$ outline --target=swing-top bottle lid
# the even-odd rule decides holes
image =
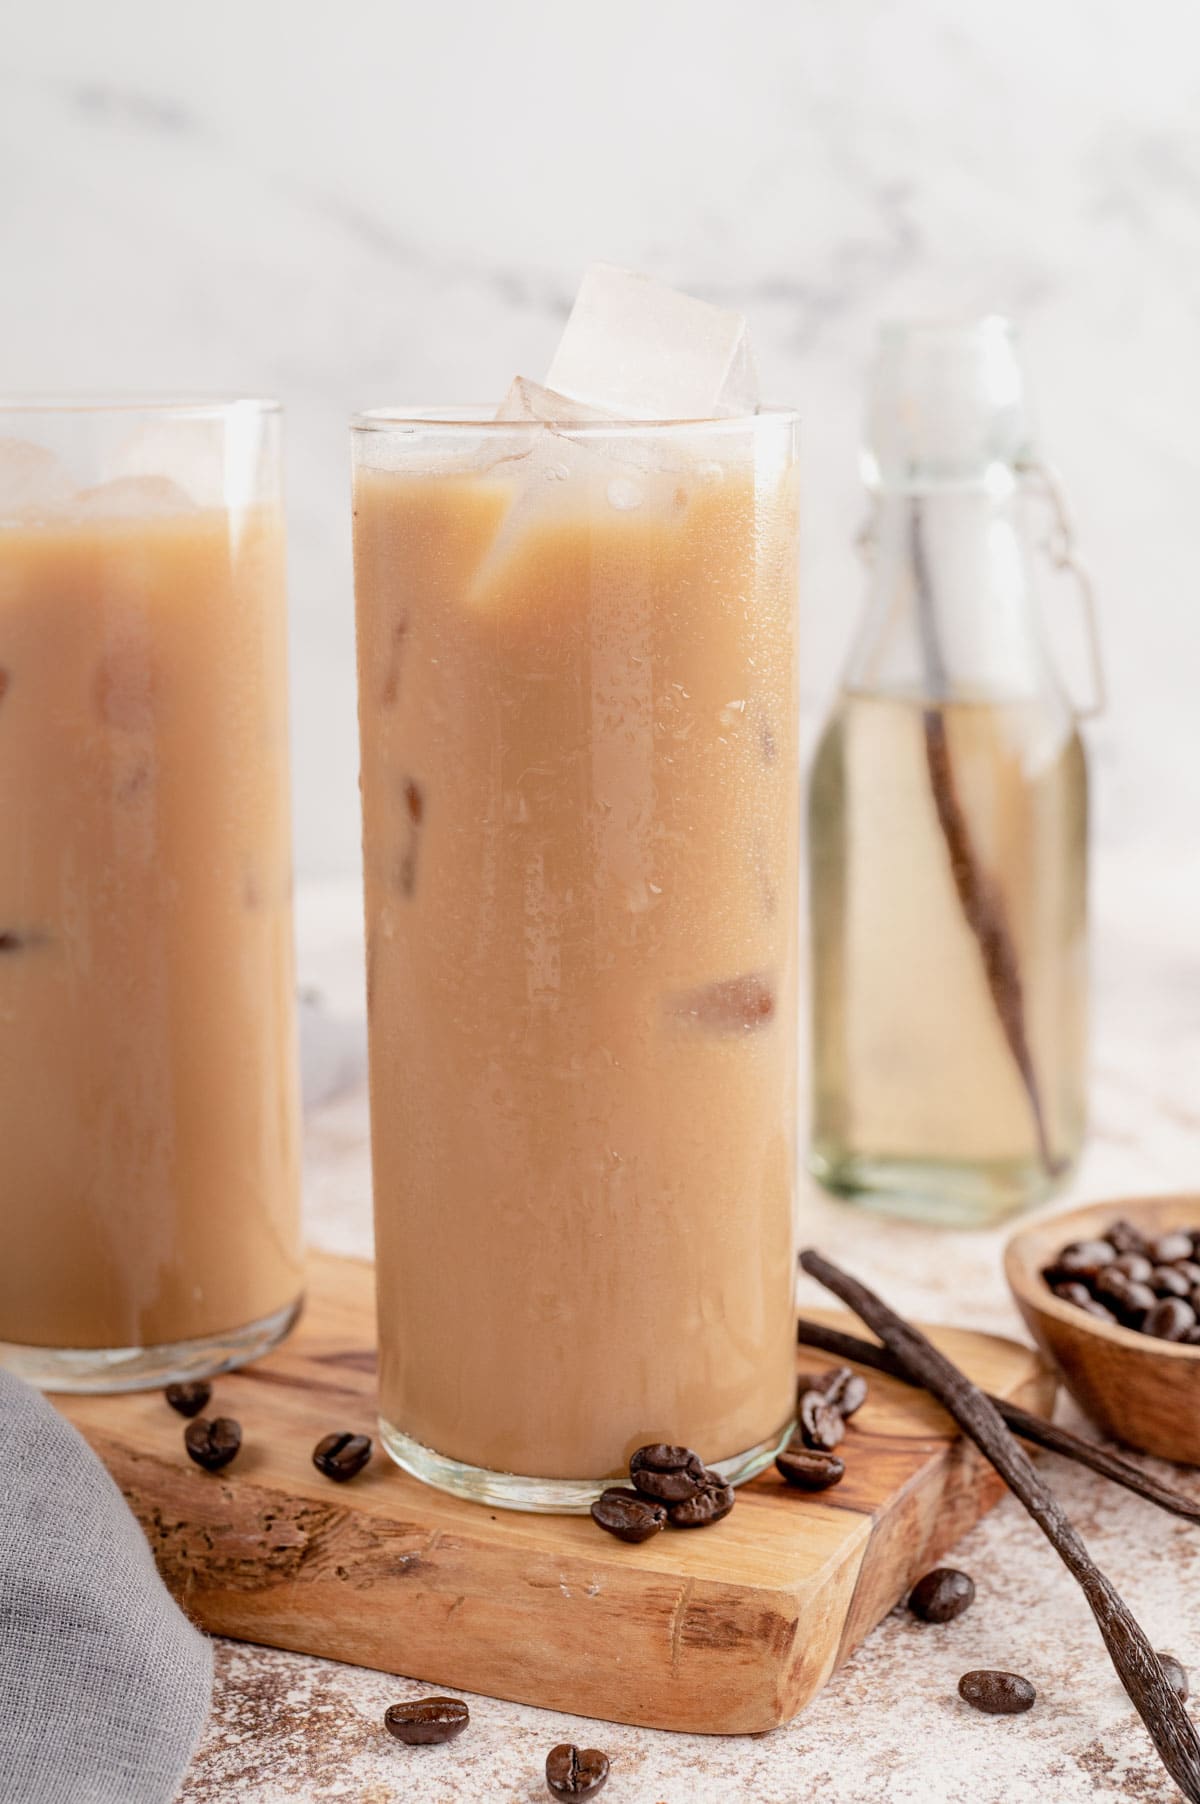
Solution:
[[[881,326],[869,387],[862,470],[870,488],[922,488],[934,485],[1011,485],[1013,469],[1031,456],[1033,434],[1028,397],[1012,324],[1000,314],[962,322],[895,321]]]

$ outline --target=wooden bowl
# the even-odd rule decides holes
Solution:
[[[1069,1242],[1100,1237],[1122,1217],[1147,1234],[1160,1234],[1175,1228],[1200,1228],[1200,1193],[1138,1198],[1118,1198],[1055,1216],[1016,1233],[1005,1248],[1006,1277],[1028,1328],[1080,1407],[1104,1433],[1134,1448],[1176,1462],[1200,1466],[1200,1347],[1159,1340],[1098,1319],[1054,1296],[1040,1272]]]

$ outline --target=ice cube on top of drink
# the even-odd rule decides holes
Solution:
[[[519,375],[513,381],[495,416],[498,421],[538,421],[551,424],[566,424],[601,420],[612,417],[604,409],[587,404]]]
[[[732,417],[754,413],[757,406],[757,380],[745,319],[736,312],[711,305],[622,268],[597,262],[586,269],[546,380],[547,389],[622,418],[665,421]]]

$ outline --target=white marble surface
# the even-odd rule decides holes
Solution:
[[[364,1250],[369,1232],[356,870],[358,825],[345,418],[354,406],[498,394],[514,370],[541,373],[582,264],[597,255],[639,266],[750,314],[767,392],[805,414],[804,703],[810,733],[829,695],[860,593],[851,540],[861,512],[855,461],[862,369],[877,320],[889,314],[1000,307],[1022,320],[1048,447],[1064,468],[1100,588],[1113,706],[1092,735],[1098,805],[1098,989],[1093,1135],[1076,1195],[1195,1184],[1200,1157],[1200,741],[1195,696],[1200,654],[1195,446],[1200,377],[1199,23],[1181,0],[1015,0],[990,8],[953,1],[610,0],[600,6],[388,0],[163,6],[159,0],[47,0],[3,9],[0,62],[0,390],[227,388],[279,394],[289,409],[295,764],[308,1095],[308,1209],[314,1238],[340,1250]],[[562,1735],[601,1741],[613,1756],[612,1804],[822,1797],[834,1804],[1166,1803],[1172,1794],[1110,1673],[1086,1612],[1017,1509],[1003,1505],[959,1550],[981,1584],[981,1605],[938,1639],[893,1617],[797,1723],[762,1740],[715,1742],[584,1725],[481,1699],[469,1742],[416,1760],[383,1741],[378,1717],[404,1683],[266,1651],[225,1648],[213,1721],[184,1798],[262,1803],[540,1797],[543,1750]],[[808,1229],[912,1310],[1012,1328],[992,1236],[927,1236],[852,1216],[810,1193]],[[1102,1560],[1163,1642],[1200,1668],[1195,1533],[1061,1469],[1063,1491]],[[952,1699],[958,1671],[991,1660],[1034,1672],[1043,1703],[1012,1724],[970,1717]]]
[[[1177,1798],[1117,1681],[1079,1592],[1020,1509],[1007,1500],[958,1546],[954,1559],[977,1579],[977,1604],[959,1623],[934,1631],[897,1612],[879,1628],[799,1719],[765,1737],[708,1739],[587,1722],[487,1699],[471,1699],[472,1729],[452,1749],[411,1752],[387,1739],[380,1722],[386,1704],[429,1687],[280,1652],[222,1644],[212,1720],[179,1804],[301,1804],[340,1797],[361,1804],[462,1804],[481,1797],[529,1801],[546,1797],[540,1773],[548,1748],[561,1738],[604,1747],[614,1764],[605,1798],[616,1804],[795,1804],[1028,1804],[1052,1796],[1057,1804],[1174,1804]],[[1200,1186],[1200,948],[1195,924],[1200,860],[1151,865],[1101,854],[1095,874],[1097,974],[1092,1137],[1071,1200]],[[302,888],[299,927],[309,1093],[307,1211],[313,1239],[336,1250],[366,1252],[370,1239],[357,893],[350,883]],[[1004,1234],[939,1233],[877,1222],[805,1188],[803,1233],[915,1315],[1020,1334],[998,1264]],[[1154,1641],[1200,1674],[1200,1542],[1196,1530],[1061,1462],[1049,1463],[1053,1482],[1099,1561],[1140,1616]],[[959,1674],[981,1664],[1025,1671],[1040,1689],[1036,1710],[1011,1722],[975,1716],[954,1695]],[[1200,1498],[1200,1473],[1170,1476]]]
[[[1111,716],[1099,731],[1101,838],[1136,850],[1200,815],[1195,689],[1200,660],[1200,514],[1195,505],[1200,285],[1199,15],[1180,0],[1014,0],[990,8],[957,0],[741,0],[608,0],[604,7],[529,0],[361,0],[341,11],[317,0],[165,6],[158,0],[50,0],[3,9],[0,58],[0,389],[234,387],[280,394],[289,410],[297,836],[301,872],[330,876],[354,870],[358,837],[345,418],[354,406],[498,395],[516,370],[541,374],[582,264],[605,255],[744,308],[752,319],[766,391],[805,415],[804,698],[810,727],[828,696],[860,590],[850,542],[861,511],[855,464],[862,368],[876,321],[887,314],[1001,307],[1022,319],[1048,445],[1065,470],[1100,586],[1113,689]]]

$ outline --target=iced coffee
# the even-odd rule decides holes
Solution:
[[[252,1358],[287,1329],[300,1295],[296,1077],[291,926],[283,527],[277,487],[275,410],[256,403],[173,408],[16,409],[0,421],[0,1143],[4,1148],[4,1195],[0,1218],[0,1360],[51,1389],[125,1389]]]
[[[795,668],[796,514],[793,416],[755,410],[736,316],[701,309],[711,339],[684,369],[654,346],[656,323],[641,316],[625,374],[642,358],[660,392],[625,395],[590,344],[585,292],[546,384],[516,382],[499,416],[367,415],[356,424],[354,505],[382,1434],[404,1467],[459,1493],[524,1508],[580,1508],[647,1441],[685,1442],[736,1479],[762,1467],[790,1426],[794,1385],[793,1228],[798,778]],[[640,399],[659,419],[632,417]]]

